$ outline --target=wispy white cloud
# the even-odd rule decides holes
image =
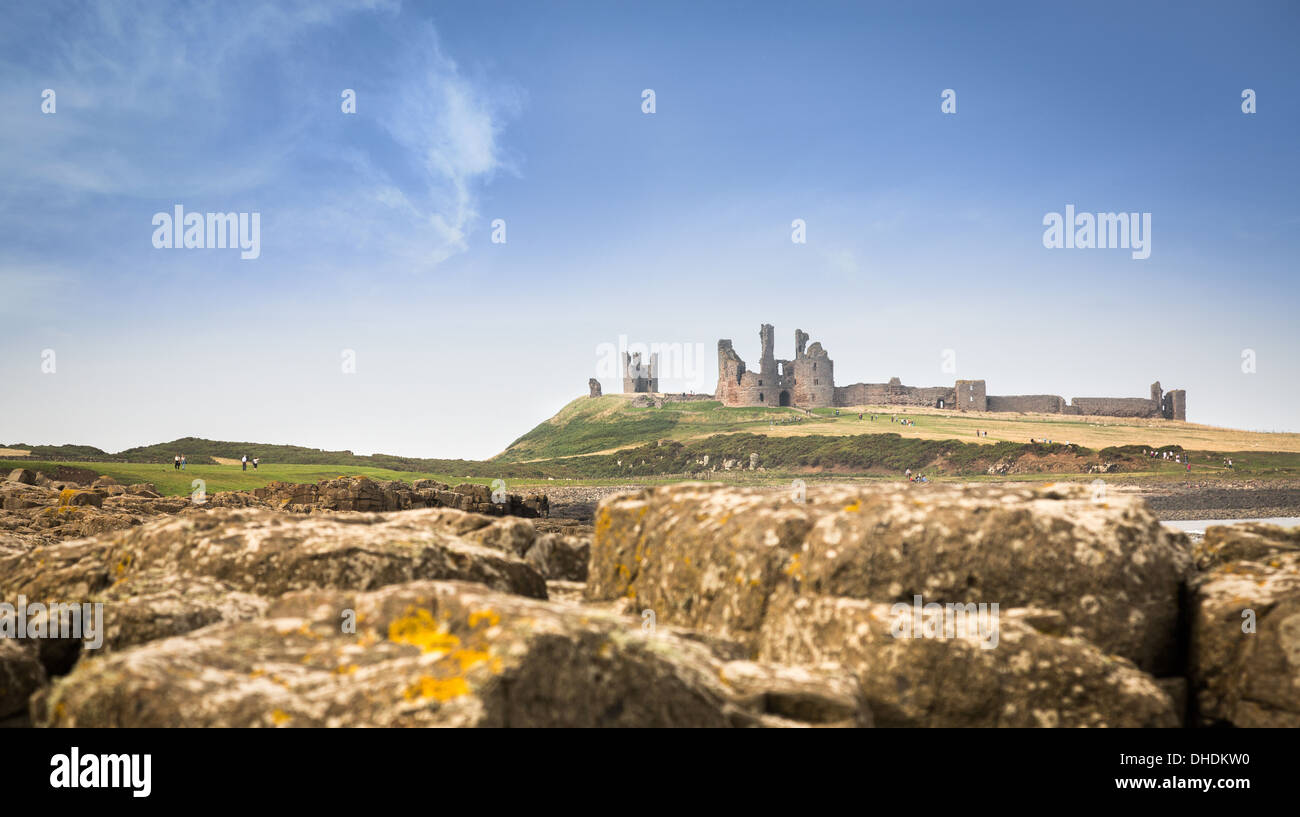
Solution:
[[[46,206],[94,221],[105,200],[171,200],[223,206],[252,201],[281,232],[267,241],[283,250],[279,258],[310,265],[314,250],[329,248],[331,256],[364,246],[370,266],[427,269],[464,250],[478,216],[478,194],[497,172],[511,168],[499,142],[504,124],[520,110],[520,93],[507,85],[496,87],[469,78],[443,49],[433,24],[400,19],[396,3],[371,0],[324,3],[305,0],[285,4],[249,3],[126,7],[104,3],[84,7],[82,16],[53,12],[44,20],[25,20],[22,29],[42,31],[41,58],[19,48],[0,48],[0,107],[22,113],[0,135],[0,171],[11,184],[0,211]],[[329,42],[352,37],[371,39],[368,61],[341,69],[329,60]],[[340,128],[340,73],[361,95],[357,119]],[[59,112],[51,117],[38,113],[40,88],[55,86]]]

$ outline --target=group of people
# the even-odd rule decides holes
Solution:
[[[241,457],[241,470],[246,471],[250,462],[256,471],[260,461],[257,457],[250,459],[246,454]],[[185,470],[187,463],[186,455],[182,454],[174,455],[174,470]]]
[[[1147,455],[1153,458],[1159,458],[1185,465],[1185,471],[1190,472],[1191,468],[1189,456],[1185,453],[1181,452],[1150,450]],[[1232,460],[1225,458],[1225,466],[1230,469],[1232,468]]]
[[[919,474],[913,475],[910,468],[905,470],[905,475],[909,482],[928,483],[928,478],[923,474]]]
[[[976,430],[975,434],[978,437],[987,437],[987,430]]]

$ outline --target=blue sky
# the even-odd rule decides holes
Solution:
[[[1296,205],[1300,10],[1294,3],[1099,3],[1064,11],[1039,4],[899,3],[230,3],[214,5],[38,3],[4,10],[0,42],[0,442],[92,444],[111,450],[189,435],[428,456],[489,457],[585,389],[606,343],[704,344],[704,364],[663,379],[664,390],[713,391],[716,339],[732,337],[742,358],[757,361],[759,323],[776,325],[779,357],[790,357],[796,326],[829,348],[839,382],[950,383],[942,351],[955,351],[958,377],[986,378],[990,393],[1144,397],[1151,380],[1188,391],[1189,420],[1250,429],[1298,431],[1300,205]],[[1082,211],[1152,213],[1152,256],[1135,261],[1125,249],[1045,249],[1042,218],[1070,204]],[[220,249],[155,249],[151,218],[179,203],[188,211],[261,213],[260,258]],[[342,89],[356,90],[357,114],[340,111]],[[791,220],[806,220],[807,244],[791,242]],[[940,92],[957,91],[957,113],[942,114]],[[1241,112],[1244,88],[1257,92],[1257,114]],[[491,242],[493,219],[506,221],[507,243]],[[56,112],[41,113],[43,89],[56,91]],[[342,373],[343,349],[355,351],[356,374]],[[642,113],[642,90],[655,90],[656,112]],[[1244,349],[1255,351],[1257,372],[1241,372]],[[56,372],[40,370],[45,349],[55,350]]]

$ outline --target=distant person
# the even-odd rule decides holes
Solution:
[[[174,470],[180,470],[180,455],[174,455]]]
[[[254,469],[255,470],[259,469],[258,468],[259,462],[259,458],[255,457],[254,457],[252,461]]]
[[[186,456],[182,453],[180,460],[180,466],[181,470],[185,470],[187,464],[187,460]]]
[[[910,481],[912,476],[912,472],[911,472],[910,468],[909,468],[905,470],[905,475],[908,479]]]
[[[248,459],[247,455],[243,455],[241,459],[241,470],[246,471],[248,464]]]

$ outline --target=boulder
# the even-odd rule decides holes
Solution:
[[[182,637],[155,641],[81,664],[31,701],[33,721],[40,726],[131,727],[514,726],[518,727],[835,726],[870,724],[856,679],[838,668],[796,668],[723,658],[704,643],[641,629],[639,622],[594,609],[527,599],[460,582],[414,582],[363,594],[323,589],[291,593],[274,602],[263,619],[212,625]]]
[[[1300,727],[1300,552],[1261,553],[1260,561],[1237,561],[1217,565],[1191,583],[1190,675],[1197,714],[1202,725]],[[1235,549],[1257,551],[1262,544],[1252,537],[1229,537],[1216,555]]]
[[[1300,552],[1300,528],[1284,528],[1274,525],[1259,523],[1240,523],[1231,525],[1216,525],[1208,527],[1203,538],[1192,546],[1197,568],[1204,570],[1229,562],[1265,560],[1271,556],[1287,553]]]
[[[22,468],[11,470],[5,481],[28,485],[33,485],[37,484],[38,473],[34,471]]]
[[[128,485],[126,492],[132,495],[141,496],[149,498],[156,498],[160,496],[154,483],[148,482]]]
[[[92,491],[69,488],[64,488],[59,492],[57,505],[61,508],[70,507],[89,506],[101,507],[105,497]]]
[[[47,683],[47,676],[35,650],[29,643],[12,638],[0,637],[0,720],[26,712],[30,696]]]
[[[522,559],[463,539],[428,523],[428,515],[440,511],[417,511],[386,517],[375,515],[312,517],[288,516],[270,511],[217,509],[158,520],[109,536],[65,542],[0,561],[0,594],[24,593],[30,598],[83,599],[138,571],[211,578],[239,591],[268,597],[303,588],[332,587],[362,590],[418,579],[454,579],[476,581],[499,590],[545,599],[545,579]]]
[[[537,536],[525,554],[525,559],[549,580],[583,582],[587,580],[590,555],[590,542],[577,537],[549,533]]]
[[[869,486],[810,488],[803,494],[685,482],[607,498],[597,510],[587,596],[592,601],[631,597],[637,609],[654,609],[661,621],[704,630],[755,645],[772,595],[780,586],[800,593],[909,604],[917,594],[927,603],[997,602],[1003,607],[1035,607],[1056,610],[1066,616],[1065,635],[1089,640],[1105,652],[1125,657],[1156,674],[1177,671],[1179,592],[1192,564],[1185,535],[1165,528],[1137,497],[1118,496],[1097,504],[1086,486],[1000,486],[888,484]]]
[[[12,511],[43,507],[55,504],[58,500],[58,493],[36,486],[18,482],[7,482],[0,489],[0,507],[7,511]]]
[[[963,632],[955,622],[950,637],[921,637],[924,627],[901,629],[897,616],[913,617],[910,609],[843,597],[799,595],[784,589],[773,598],[760,635],[758,660],[792,664],[838,663],[856,674],[878,727],[1178,727],[1178,709],[1156,680],[1125,659],[1107,655],[1086,641],[1058,634],[1066,619],[1056,612],[1013,607],[987,616],[981,631],[976,618],[966,619],[970,630]],[[935,634],[945,635],[936,619]]]

